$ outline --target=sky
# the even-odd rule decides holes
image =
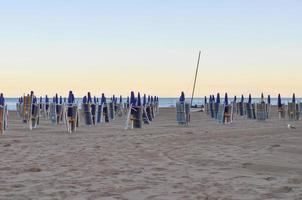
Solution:
[[[177,97],[183,90],[187,96],[191,95],[197,60],[198,50],[202,51],[195,94],[200,97],[206,95],[227,92],[231,95],[251,94],[258,97],[262,92],[276,97],[278,93],[289,97],[294,91],[297,96],[302,96],[302,28],[301,24],[302,14],[302,0],[255,0],[251,1],[233,0],[207,0],[131,0],[127,1],[77,0],[0,0],[0,91],[9,97],[16,97],[33,90],[38,95],[52,95],[56,93],[67,95],[69,90],[73,90],[76,96],[83,96],[88,90],[99,97],[103,92],[109,96],[113,94],[129,95],[131,90],[166,97]]]

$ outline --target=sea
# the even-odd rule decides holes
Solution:
[[[163,108],[174,107],[175,107],[176,103],[177,102],[179,98],[159,98],[159,107]],[[18,98],[5,98],[5,103],[7,104],[8,108],[8,110],[16,110],[16,103],[18,102]],[[194,105],[200,106],[204,104],[204,98],[194,98],[193,100],[193,104],[191,105],[196,106]],[[287,103],[292,101],[292,98],[282,98],[282,103],[287,104]],[[277,105],[277,98],[271,98],[271,104],[273,105]],[[253,97],[252,102],[260,102],[261,99],[259,98],[254,98]],[[296,98],[297,103],[298,102],[302,102],[302,98]],[[81,98],[77,98],[76,101],[77,102],[81,102],[82,100]],[[189,98],[186,99],[187,102],[191,102],[191,99]],[[221,102],[225,101],[224,100],[222,97]],[[126,102],[126,99],[123,99],[123,102]],[[231,97],[230,99],[229,97],[229,101],[232,101]],[[238,97],[237,100],[238,102]]]

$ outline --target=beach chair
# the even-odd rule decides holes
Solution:
[[[24,96],[23,101],[23,105],[22,112],[23,122],[29,125],[29,129],[32,130],[32,129],[37,127],[38,120],[39,116],[39,107],[38,105],[33,103],[33,100],[34,96],[32,95],[26,95],[28,96]]]
[[[7,105],[0,105],[0,135],[2,135],[6,129],[7,125],[7,115],[8,117]]]
[[[128,109],[126,120],[125,129],[142,128],[143,126],[143,107],[141,106],[132,106],[132,104],[131,103]]]
[[[289,120],[297,120],[297,108],[296,103],[292,102],[289,102],[288,105],[288,110],[287,108]]]
[[[245,103],[247,115],[248,120],[249,119],[253,119],[253,107],[251,103],[247,103],[246,105]]]
[[[112,100],[112,102],[110,102],[108,106],[110,106],[108,108],[110,109],[108,109],[110,120],[114,120],[115,118],[115,113],[116,115],[115,108],[115,104]]]
[[[266,108],[266,104],[264,103],[256,103],[256,112],[257,120],[261,121],[265,121],[267,118]]]
[[[222,123],[223,125],[224,121],[224,117],[225,109],[225,105],[223,104],[218,104],[218,111],[216,116],[216,120],[218,123]]]
[[[76,128],[77,128],[79,124],[78,115],[78,108],[77,104],[68,104],[63,108],[67,111],[65,112],[64,113],[67,129],[67,131],[70,133],[76,132]]]
[[[279,119],[284,119],[286,114],[286,109],[284,104],[282,104],[281,107],[278,107],[278,115]]]
[[[189,126],[188,125],[190,121],[190,105],[188,103],[182,102],[177,102],[176,105],[176,119],[179,125],[185,126]]]
[[[240,116],[244,116],[244,103],[243,102],[239,102],[238,105],[239,114]]]
[[[231,105],[227,105],[225,106],[224,115],[224,123],[229,124],[231,124],[233,121],[233,112],[234,114],[233,109],[232,103]]]
[[[92,124],[92,119],[91,104],[89,103],[82,103],[81,109],[82,111],[82,117],[83,115],[85,125],[91,126]]]

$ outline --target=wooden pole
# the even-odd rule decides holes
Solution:
[[[191,106],[192,108],[194,94],[195,90],[196,81],[198,72],[199,65],[201,53],[201,51],[199,51],[198,59],[197,64],[197,68],[196,69],[194,82],[192,94],[191,102]]]

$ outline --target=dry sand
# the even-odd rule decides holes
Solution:
[[[89,127],[81,126],[75,134],[67,134],[64,125],[54,126],[48,121],[42,120],[40,127],[30,132],[16,116],[15,112],[10,112],[9,123],[9,129],[0,139],[0,199],[73,199],[129,199],[133,200],[152,199],[177,199],[181,200],[194,199],[198,200],[205,199],[302,199],[302,121],[293,122],[297,129],[291,130],[287,128],[288,120],[278,120],[276,115],[266,122],[260,122],[239,117],[230,125],[219,125],[203,113],[192,113],[190,128],[178,127],[175,122],[175,110],[171,109],[162,109],[152,125],[145,126],[142,130],[123,130],[124,121],[118,120],[111,123],[95,127]]]

